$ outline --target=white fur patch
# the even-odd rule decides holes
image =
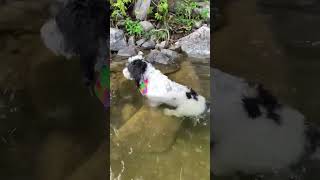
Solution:
[[[144,60],[143,53],[144,52],[140,51],[139,50],[138,55],[130,57],[128,60],[129,63],[134,61],[135,60]]]

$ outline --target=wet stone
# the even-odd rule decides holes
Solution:
[[[144,106],[126,122],[118,131],[117,135],[112,139],[113,143],[117,144],[118,143],[121,147],[129,149],[131,148],[137,152],[162,152],[168,149],[172,144],[176,136],[176,133],[179,129],[182,121],[176,118],[169,116],[164,115],[162,111],[156,108],[152,108],[148,106]]]

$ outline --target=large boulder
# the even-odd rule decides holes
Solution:
[[[186,53],[189,57],[198,58],[210,58],[210,28],[205,25],[203,26],[194,32],[178,40],[177,44],[181,46],[182,51]]]

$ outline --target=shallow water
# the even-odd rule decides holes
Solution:
[[[173,142],[165,150],[157,152],[142,152],[133,148],[126,149],[124,148],[117,148],[117,144],[111,143],[111,168],[114,180],[120,177],[119,179],[128,180],[132,179],[137,180],[149,180],[151,179],[156,180],[160,179],[173,180],[205,180],[209,179],[210,161],[210,134],[208,117],[207,117],[197,124],[196,121],[189,119],[185,119],[176,133],[172,135],[177,137],[175,137]],[[209,87],[210,83],[209,68],[209,63],[194,63],[190,66],[194,67],[199,79],[201,89],[200,93],[209,99],[210,95]],[[129,89],[121,93],[129,95],[128,100],[124,103],[119,103],[114,106],[118,108],[118,111],[127,103],[131,103],[135,107],[139,108],[145,102],[129,96],[138,96],[138,99],[143,99],[142,95],[132,93],[132,89]],[[122,123],[116,122],[121,120],[121,113],[116,113],[117,111],[111,111],[111,117],[112,121],[111,128],[116,129],[122,126]],[[133,144],[143,143],[144,137],[134,139]],[[116,131],[111,132],[111,139],[117,136]],[[157,119],[148,119],[148,121],[157,121]],[[189,61],[190,59],[184,57],[184,61]],[[177,121],[177,119],[171,119],[169,120]]]
[[[226,18],[226,25],[213,34],[215,40],[213,44],[215,60],[212,64],[223,71],[251,81],[256,81],[264,84],[266,88],[270,90],[283,102],[297,109],[303,113],[309,121],[316,123],[320,122],[320,114],[318,110],[320,94],[319,95],[320,87],[318,82],[320,62],[319,46],[310,46],[307,42],[315,42],[319,40],[319,34],[314,30],[319,29],[319,23],[309,24],[313,21],[318,22],[319,15],[310,13],[290,11],[284,8],[279,10],[272,9],[268,11],[263,11],[259,9],[256,0],[237,0],[225,2],[223,8],[223,14]],[[303,178],[306,180],[313,179],[318,179],[319,175],[317,166],[311,165],[307,165],[313,170]],[[254,177],[237,177],[244,180],[247,179],[254,179]],[[214,179],[231,179],[231,177],[217,177]]]
[[[25,79],[14,82],[22,86],[18,89],[15,85],[9,86],[12,81],[2,82],[0,90],[0,155],[0,175],[1,179],[20,179],[20,178],[33,180],[40,179],[54,180],[59,179],[64,179],[74,173],[92,157],[106,137],[104,133],[106,126],[105,113],[101,104],[96,98],[89,95],[87,89],[83,88],[80,78],[79,65],[77,61],[67,61],[61,58],[52,56],[51,59],[36,66],[31,73],[15,71],[23,65],[13,63],[7,68],[12,68],[16,74],[24,73]],[[3,53],[2,63],[13,60],[10,56],[6,57]],[[31,64],[31,58],[26,58],[25,61]],[[100,157],[104,163],[106,158]],[[43,49],[42,53],[47,50]]]

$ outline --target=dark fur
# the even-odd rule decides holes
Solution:
[[[262,114],[260,107],[261,106],[265,108],[267,112],[266,116],[268,117],[266,118],[272,119],[275,123],[280,124],[281,124],[280,117],[275,111],[281,107],[276,98],[268,91],[261,85],[259,84],[256,90],[257,90],[258,94],[257,97],[248,97],[244,96],[242,99],[243,105],[248,114],[249,117],[254,119],[255,118],[260,117]]]
[[[189,99],[193,98],[193,99],[197,101],[199,99],[197,97],[198,95],[191,87],[189,92],[186,92],[186,97]]]
[[[58,27],[62,33],[65,39],[68,50],[80,56],[80,61],[85,83],[87,86],[92,85],[95,79],[94,74],[94,67],[97,61],[97,57],[101,57],[103,60],[107,60],[107,56],[109,52],[107,48],[103,51],[98,51],[102,47],[108,47],[107,43],[108,33],[108,11],[107,1],[103,0],[70,0],[58,13],[55,19]],[[104,51],[104,54],[99,54]]]
[[[245,108],[247,112],[249,117],[254,119],[255,118],[259,117],[263,114],[262,113],[259,107],[259,102],[258,98],[252,98],[244,97],[242,100],[244,107]]]
[[[129,72],[130,72],[131,77],[135,80],[137,88],[138,87],[139,87],[141,79],[143,78],[143,74],[145,73],[147,67],[147,63],[141,60],[134,60],[133,62],[129,63],[128,67],[127,67]]]

